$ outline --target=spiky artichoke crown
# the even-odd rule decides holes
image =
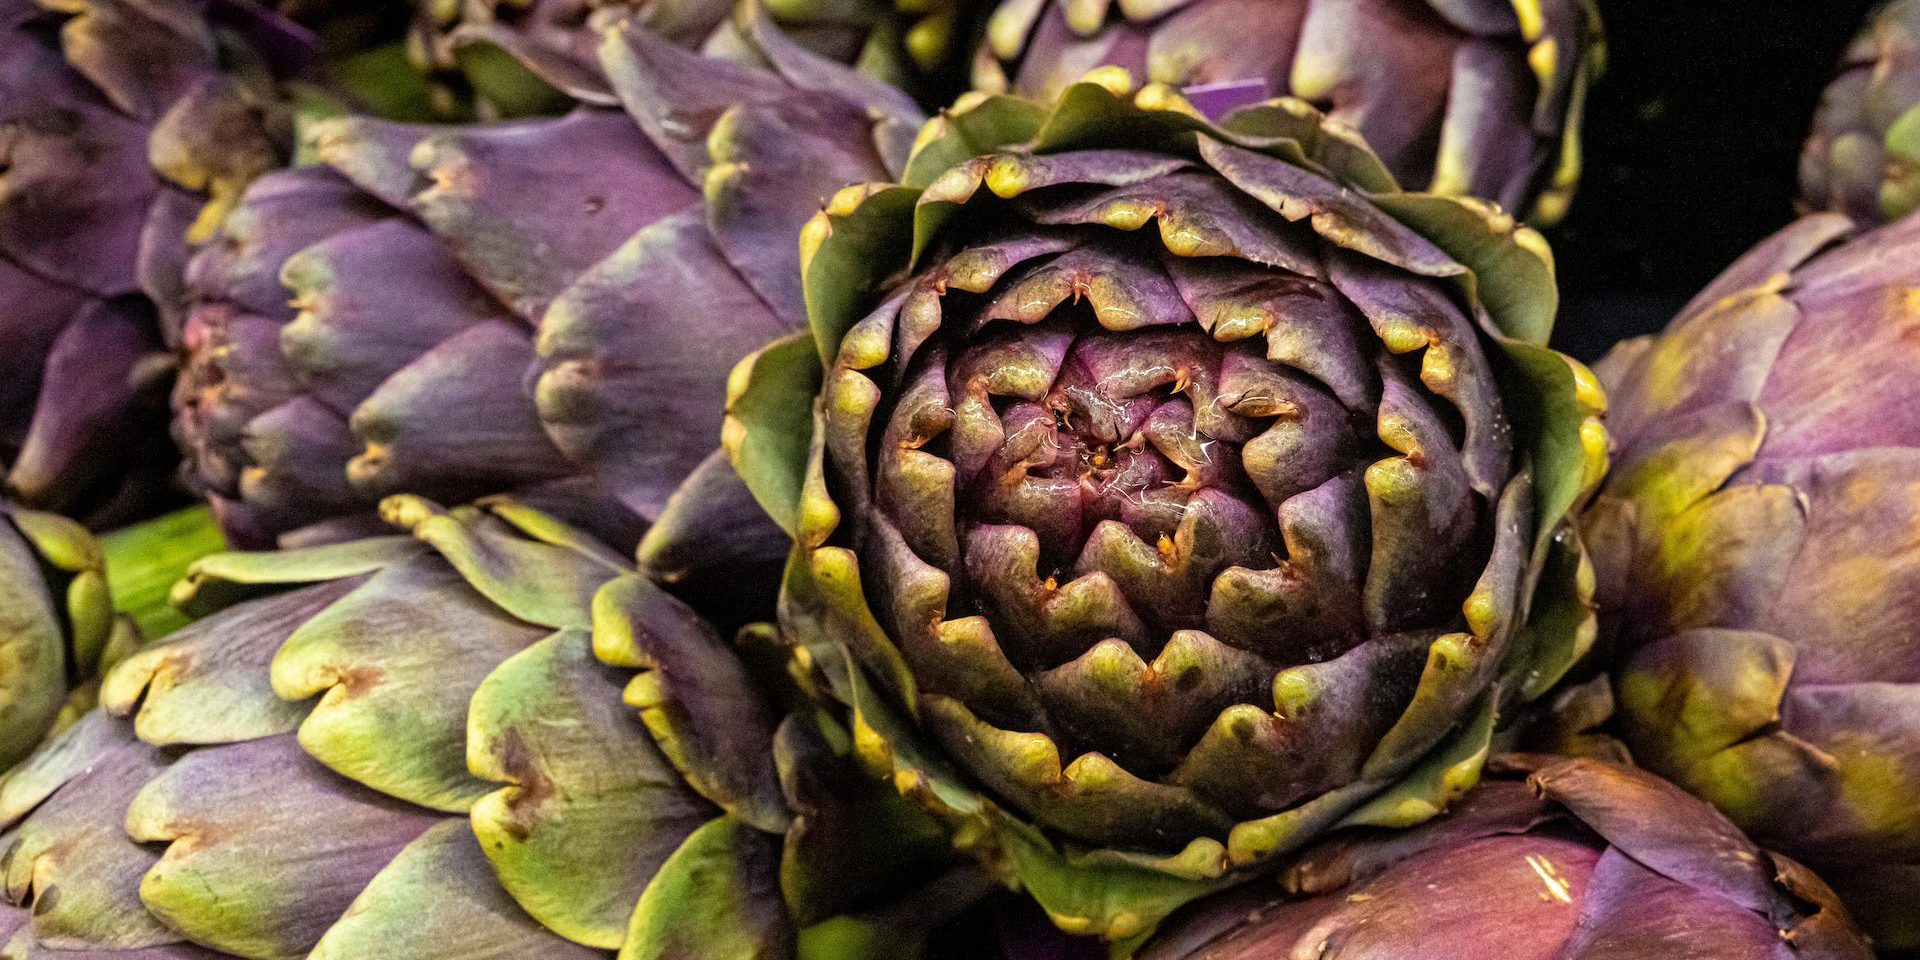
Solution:
[[[1800,160],[1801,208],[1806,211],[1840,211],[1867,223],[1895,221],[1920,206],[1920,179],[1915,176],[1920,160],[1920,4],[1909,0],[1890,0],[1878,8],[1845,53],[1837,75],[1824,92]]]
[[[1152,81],[1187,89],[1192,101],[1211,116],[1270,96],[1291,95],[1313,102],[1363,135],[1407,188],[1488,198],[1541,224],[1559,219],[1569,202],[1580,171],[1579,123],[1588,85],[1602,66],[1599,16],[1589,0],[1468,0],[1461,2],[1382,0],[1003,0],[990,19],[972,71],[977,89],[1050,98],[1096,66],[1119,66]]]
[[[1048,106],[1009,97],[972,97],[925,128],[902,181],[843,190],[802,238],[811,335],[775,344],[736,369],[728,446],[744,479],[797,542],[782,622],[811,649],[873,737],[879,765],[1031,889],[1065,927],[1133,937],[1179,901],[1338,822],[1415,822],[1473,780],[1497,706],[1550,684],[1580,645],[1579,549],[1560,521],[1601,469],[1598,393],[1578,366],[1542,346],[1553,308],[1552,269],[1537,235],[1485,205],[1397,192],[1374,156],[1298,100],[1260,104],[1211,126],[1172,91],[1107,71]]]
[[[1905,266],[1920,256],[1920,221],[1912,218],[1864,233],[1839,214],[1810,215],[1759,245],[1715,280],[1660,335],[1621,343],[1597,368],[1615,397],[1618,466],[1583,518],[1599,575],[1602,644],[1612,652],[1614,726],[1636,761],[1713,801],[1749,832],[1826,874],[1879,941],[1896,948],[1920,943],[1910,895],[1920,877],[1920,825],[1911,799],[1920,788],[1920,645],[1913,627],[1920,615],[1920,577],[1912,542],[1920,480],[1920,421],[1916,421],[1915,286]]]

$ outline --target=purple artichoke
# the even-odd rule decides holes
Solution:
[[[1414,823],[1472,782],[1499,709],[1551,684],[1583,641],[1578,545],[1561,520],[1600,471],[1594,392],[1582,368],[1543,346],[1555,293],[1539,236],[1485,203],[1400,193],[1365,147],[1300,101],[1270,101],[1209,125],[1173,91],[1106,72],[1047,105],[1011,97],[972,96],[923,130],[903,183],[849,187],[810,226],[803,242],[811,333],[772,345],[736,370],[728,445],[743,478],[796,540],[782,623],[813,652],[830,685],[872,731],[897,784],[938,813],[1065,926],[1118,938],[1137,936],[1167,910],[1341,822]]]
[[[1867,223],[1895,221],[1920,206],[1920,106],[1920,1],[1891,0],[1871,15],[1869,23],[1848,48],[1838,74],[1823,95],[1800,160],[1801,203],[1802,210],[1843,212]]]
[[[1920,944],[1912,897],[1920,879],[1920,566],[1913,533],[1920,520],[1920,343],[1912,335],[1920,220],[1910,219],[1860,235],[1844,216],[1809,216],[1756,247],[1701,293],[1661,335],[1620,344],[1598,369],[1611,394],[1617,465],[1583,522],[1599,573],[1602,644],[1614,653],[1615,728],[1637,762],[1713,802],[1762,843],[1797,857],[1831,879],[1876,938],[1891,946]]]
[[[1171,921],[1165,931],[1136,955],[1137,960],[1274,960],[1298,957],[1351,960],[1419,957],[1426,960],[1636,960],[1683,957],[1695,960],[1866,960],[1873,954],[1829,888],[1798,863],[1758,847],[1713,809],[1645,772],[1588,760],[1547,761],[1528,778],[1504,777],[1483,784],[1444,817],[1404,832],[1366,831],[1335,837],[1304,852],[1282,875],[1282,892],[1263,882],[1197,905]]]
[[[172,307],[165,289],[153,281],[176,269],[189,241],[206,233],[252,178],[279,164],[291,125],[278,97],[276,72],[297,68],[305,51],[296,28],[250,5],[214,0],[0,0],[0,290],[0,332],[9,347],[0,364],[0,459],[11,494],[28,503],[110,525],[148,512],[168,494],[171,463],[164,430],[167,364],[156,316]]]
[[[749,25],[771,70],[740,66],[680,51],[634,26],[610,35],[602,49],[606,72],[627,110],[584,107],[562,118],[434,128],[352,117],[315,124],[306,140],[322,164],[273,174],[258,182],[187,272],[192,308],[176,336],[189,357],[175,393],[176,432],[191,456],[192,477],[238,542],[255,544],[330,520],[363,527],[379,497],[404,490],[451,501],[508,490],[622,544],[664,511],[668,496],[712,452],[721,427],[727,369],[745,353],[802,323],[795,238],[822,200],[843,184],[888,174],[920,116],[904,96],[800,50],[773,32]],[[341,535],[338,522],[305,532],[308,538]]]
[[[1116,65],[1148,80],[1184,88],[1194,104],[1215,117],[1234,106],[1284,94],[1310,100],[1362,134],[1402,185],[1441,193],[1485,197],[1543,224],[1558,219],[1568,204],[1579,173],[1578,125],[1587,84],[1601,63],[1598,17],[1588,0],[1452,0],[1159,0],[1155,1],[1003,0],[991,18],[973,70],[976,88],[1050,98],[1097,66]]]

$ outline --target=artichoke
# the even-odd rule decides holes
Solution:
[[[214,612],[123,662],[102,684],[101,704],[0,782],[0,859],[6,866],[0,922],[6,958],[75,955],[283,958],[593,957],[676,958],[782,960],[808,938],[855,944],[860,930],[897,951],[830,956],[912,956],[910,936],[985,890],[977,872],[951,868],[940,831],[856,769],[836,721],[765,684],[753,665],[783,657],[767,628],[749,628],[731,645],[710,621],[622,557],[576,530],[509,500],[445,511],[417,497],[392,498],[383,510],[405,533],[287,552],[219,554],[199,562],[176,595],[191,612]]]
[[[1920,875],[1920,669],[1920,562],[1912,540],[1920,481],[1920,430],[1912,424],[1920,351],[1910,334],[1920,220],[1909,219],[1862,235],[1840,214],[1806,217],[1755,248],[1705,289],[1660,335],[1621,343],[1599,367],[1611,395],[1617,467],[1583,519],[1599,576],[1601,642],[1613,655],[1614,728],[1639,763],[1714,803],[1758,841],[1804,861],[1833,882],[1875,938],[1892,947],[1920,944],[1911,898]]]
[[[608,105],[616,101],[596,52],[605,29],[632,22],[682,47],[751,62],[760,59],[755,51],[740,44],[732,23],[740,3],[724,0],[419,0],[411,47],[415,59],[452,88],[469,87],[482,110],[503,116],[549,112],[575,98]],[[805,0],[773,0],[764,7],[787,35],[822,57],[854,65],[870,76],[942,103],[959,88],[957,79],[978,0],[911,0],[852,4]]]
[[[193,561],[222,547],[204,508],[187,509],[96,538],[73,519],[0,501],[0,774],[30,752],[48,734],[65,726],[93,705],[100,675],[138,648],[144,638],[161,636],[179,624],[155,584],[171,584]]]
[[[1866,223],[1895,221],[1920,206],[1920,180],[1914,176],[1920,161],[1920,1],[1890,0],[1871,14],[1868,25],[1846,50],[1838,75],[1824,92],[1800,161],[1801,208],[1804,212],[1827,211],[1846,213]]]
[[[1418,2],[1402,0],[1175,0],[1155,3],[1003,0],[991,16],[973,67],[975,87],[1050,98],[1090,69],[1112,64],[1154,81],[1184,88],[1192,103],[1214,117],[1235,106],[1283,94],[1310,100],[1362,134],[1402,185],[1436,192],[1489,198],[1542,224],[1559,219],[1570,200],[1580,169],[1578,128],[1586,87],[1602,62],[1598,16],[1589,0]]]
[[[102,666],[109,666],[137,646],[139,635],[131,620],[114,612],[101,546],[80,524],[59,515],[20,508],[0,501],[0,772],[26,756],[51,729],[71,720],[91,705],[92,683]]]
[[[0,361],[0,464],[10,493],[31,506],[65,512],[103,527],[139,517],[167,500],[172,460],[165,436],[167,359],[155,317],[171,305],[168,291],[153,281],[176,269],[190,239],[203,235],[251,178],[279,163],[290,121],[277,99],[280,74],[298,68],[305,53],[297,28],[249,4],[192,0],[4,0],[0,7],[0,299],[8,305],[0,329],[9,349]]]
[[[1361,143],[1299,100],[1275,100],[1208,124],[1172,90],[1105,69],[1049,105],[1007,96],[972,96],[924,128],[902,183],[848,187],[810,225],[801,242],[811,332],[771,344],[735,369],[726,441],[741,478],[795,541],[781,619],[853,712],[878,765],[1010,881],[1025,885],[1064,928],[1134,938],[1169,909],[1339,823],[1416,823],[1473,781],[1501,710],[1551,685],[1592,636],[1579,581],[1581,547],[1562,519],[1603,469],[1598,392],[1582,367],[1544,346],[1554,304],[1551,263],[1538,235],[1485,203],[1401,192]]]
[[[1588,760],[1545,761],[1525,779],[1505,777],[1485,783],[1445,817],[1400,833],[1363,832],[1335,837],[1304,852],[1282,875],[1283,894],[1262,883],[1197,904],[1137,955],[1139,960],[1249,960],[1286,957],[1510,958],[1514,960],[1588,960],[1655,957],[1868,960],[1873,954],[1828,887],[1798,863],[1757,847],[1713,809],[1645,772]]]
[[[758,345],[803,323],[794,236],[823,199],[845,183],[885,176],[921,116],[905,96],[811,55],[755,22],[746,26],[769,69],[736,65],[680,50],[631,25],[606,35],[605,71],[628,110],[585,107],[559,118],[437,128],[351,116],[313,123],[304,140],[319,164],[266,175],[242,199],[218,239],[198,252],[185,276],[192,307],[174,336],[188,357],[174,395],[175,430],[191,457],[190,479],[207,495],[236,543],[261,546],[293,531],[312,541],[366,532],[379,497],[407,491],[449,502],[508,491],[624,547],[713,448],[721,426],[727,369]]]

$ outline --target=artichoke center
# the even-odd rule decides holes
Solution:
[[[1357,777],[1372,749],[1413,699],[1437,641],[1463,628],[1462,604],[1492,556],[1495,499],[1508,481],[1507,430],[1477,332],[1441,283],[1314,243],[1295,222],[1268,218],[1190,169],[1129,180],[1100,165],[1136,161],[1116,152],[1083,161],[1122,184],[1031,186],[1004,209],[984,204],[941,259],[907,280],[848,331],[824,400],[823,481],[849,523],[838,541],[858,556],[864,599],[914,675],[922,721],[986,784],[1051,825],[1093,842],[1221,835],[1234,817],[1276,812]],[[1127,802],[1061,809],[1059,789],[1124,790]],[[1064,175],[1049,157],[993,160],[1037,181]],[[1128,211],[1155,210],[1161,227],[1149,233]],[[1093,228],[1119,216],[1123,229]]]

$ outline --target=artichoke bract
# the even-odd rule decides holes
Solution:
[[[0,782],[0,858],[6,865],[0,928],[7,958],[50,955],[286,958],[596,957],[782,960],[813,930],[866,926],[904,957],[914,928],[947,915],[985,885],[975,872],[949,870],[947,843],[933,824],[857,772],[831,716],[787,709],[752,664],[780,656],[769,629],[749,627],[730,643],[715,624],[620,555],[572,528],[509,500],[445,510],[416,497],[396,497],[383,508],[404,533],[295,551],[214,555],[196,564],[176,597],[203,618],[125,661],[103,681],[100,704]]]
[[[783,626],[809,650],[864,727],[876,763],[1072,930],[1135,937],[1174,905],[1339,823],[1416,823],[1473,781],[1498,712],[1550,684],[1592,636],[1581,596],[1579,544],[1562,520],[1603,468],[1598,394],[1584,368],[1543,346],[1555,303],[1550,259],[1538,235],[1485,203],[1400,192],[1365,147],[1297,100],[1270,101],[1210,125],[1172,91],[1104,70],[1049,105],[1007,96],[972,96],[925,127],[903,182],[848,188],[811,224],[802,240],[811,333],[774,343],[736,369],[727,444],[742,478],[797,542],[784,595]]]
[[[1845,53],[1838,75],[1824,92],[1800,160],[1801,207],[1804,212],[1827,211],[1846,213],[1868,224],[1899,219],[1920,206],[1920,180],[1915,176],[1920,160],[1920,1],[1892,0],[1877,9]]]
[[[1598,15],[1588,0],[1425,2],[1394,0],[1176,0],[1152,3],[1069,0],[1002,0],[990,18],[973,70],[975,88],[1049,98],[1097,66],[1116,65],[1154,82],[1183,87],[1194,104],[1211,115],[1271,96],[1290,95],[1311,101],[1362,134],[1402,185],[1415,189],[1488,198],[1541,224],[1559,219],[1569,202],[1581,168],[1578,127],[1587,85],[1602,63]]]
[[[173,307],[169,289],[153,280],[176,268],[191,239],[204,235],[251,178],[279,164],[291,127],[276,86],[281,75],[299,68],[306,53],[299,28],[249,4],[166,0],[145,3],[6,0],[0,3],[0,283],[0,336],[8,346],[0,364],[0,462],[9,494],[28,505],[61,511],[104,527],[149,514],[168,499],[173,458],[165,437],[166,355],[156,315]]]
[[[304,140],[320,164],[269,174],[248,191],[216,240],[197,253],[185,277],[193,306],[174,336],[188,358],[174,395],[175,429],[191,457],[190,474],[239,544],[263,545],[293,531],[313,541],[365,529],[380,496],[408,491],[450,502],[507,491],[625,546],[714,448],[722,420],[727,369],[759,344],[804,324],[794,237],[823,198],[846,183],[887,176],[921,116],[906,96],[807,53],[756,23],[746,27],[768,67],[741,66],[682,51],[632,25],[605,35],[605,73],[628,109],[582,108],[563,117],[438,128],[350,116],[313,123]]]
[[[1266,960],[1283,957],[1400,957],[1533,960],[1670,957],[1730,960],[1805,958],[1867,960],[1873,953],[1828,886],[1798,863],[1759,848],[1712,808],[1646,772],[1589,760],[1547,761],[1523,781],[1515,775],[1489,779],[1444,817],[1401,833],[1360,832],[1331,839],[1302,853],[1282,876],[1283,893],[1261,883],[1194,906],[1137,955],[1140,960]]]
[[[1912,540],[1920,478],[1920,431],[1912,416],[1920,357],[1911,334],[1920,220],[1909,219],[1862,235],[1840,214],[1802,218],[1737,261],[1657,336],[1622,343],[1598,367],[1611,395],[1617,467],[1583,519],[1599,575],[1602,644],[1613,653],[1614,727],[1637,762],[1713,802],[1761,842],[1802,860],[1833,882],[1875,937],[1888,946],[1920,944],[1911,897],[1920,872],[1920,644],[1912,625],[1920,614],[1920,574]]]
[[[733,24],[739,4],[729,0],[419,0],[411,43],[414,59],[445,80],[470,89],[480,109],[510,116],[548,111],[573,99],[612,105],[616,100],[597,55],[603,31],[631,23],[682,47],[753,63],[760,54],[741,45]],[[785,34],[821,57],[855,66],[867,75],[942,103],[961,86],[957,81],[977,4],[974,0],[944,0],[850,4],[805,0],[770,0],[763,8]]]

